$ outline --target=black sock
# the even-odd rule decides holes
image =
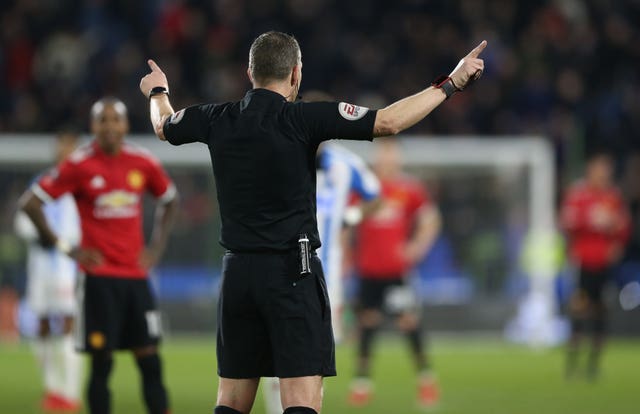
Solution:
[[[298,406],[296,407],[290,407],[285,410],[284,410],[283,414],[317,414],[317,413],[314,409],[307,407]]]
[[[415,360],[417,371],[420,372],[429,369],[429,365],[426,358],[423,347],[423,342],[421,332],[417,328],[405,333],[408,340]]]
[[[605,318],[601,315],[597,315],[592,318],[591,323],[591,330],[592,340],[591,349],[589,355],[587,370],[587,374],[590,379],[596,379],[599,375],[599,366],[602,349],[604,345],[606,329],[606,323]]]
[[[148,414],[166,414],[168,410],[168,402],[167,393],[162,381],[162,373],[161,362],[158,354],[153,354],[137,358],[136,359],[141,374],[144,399],[147,407]]]
[[[369,370],[368,363],[364,363],[363,361],[368,361],[370,356],[373,339],[378,328],[362,328],[361,331],[359,343],[359,364],[356,375],[359,377],[369,377]]]
[[[578,362],[579,352],[579,344],[585,329],[586,321],[582,318],[575,317],[571,319],[571,337],[570,337],[567,349],[567,357],[565,370],[565,374],[568,379],[575,374]]]
[[[111,401],[108,383],[113,364],[113,359],[111,355],[99,354],[93,354],[91,357],[91,368],[90,377],[87,394],[89,410],[91,414],[109,414]]]
[[[571,329],[573,334],[576,335],[581,335],[585,330],[586,320],[583,318],[572,318],[571,323]]]
[[[242,414],[241,412],[229,407],[225,406],[216,406],[214,410],[214,414]]]

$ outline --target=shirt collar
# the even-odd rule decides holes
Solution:
[[[250,90],[246,93],[245,98],[259,97],[262,98],[276,100],[280,100],[286,102],[286,98],[280,94],[276,92],[267,89],[261,88],[256,88]]]

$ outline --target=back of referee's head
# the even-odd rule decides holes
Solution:
[[[290,77],[295,66],[301,66],[301,52],[297,40],[292,36],[281,32],[271,31],[262,34],[255,39],[250,49],[249,58],[249,75],[255,85],[266,85],[273,82],[283,81]]]

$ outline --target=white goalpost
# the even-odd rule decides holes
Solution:
[[[554,297],[554,277],[559,269],[556,258],[557,232],[555,225],[555,170],[553,150],[545,138],[532,136],[472,137],[402,136],[400,140],[405,165],[410,169],[461,171],[471,177],[478,171],[488,171],[504,180],[509,180],[510,176],[523,171],[526,178],[513,183],[506,191],[527,189],[519,201],[526,211],[527,235],[522,247],[524,259],[522,265],[529,279],[529,290],[518,311],[533,314],[528,317],[525,342],[534,345],[545,345],[555,342],[552,326],[557,313]],[[17,134],[0,134],[0,169],[36,171],[51,164],[54,142],[53,135]],[[176,147],[161,141],[151,135],[132,135],[128,139],[148,149],[168,168],[185,169],[210,169],[209,153],[204,145],[195,144]],[[354,151],[366,160],[371,162],[374,146],[368,142],[339,141],[340,144]],[[516,320],[520,315],[513,315]]]

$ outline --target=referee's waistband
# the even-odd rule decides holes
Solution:
[[[228,249],[225,251],[225,255],[227,254],[240,255],[290,255],[299,253],[299,248],[290,248],[292,249],[282,250],[232,250]],[[313,256],[317,256],[316,249],[311,249],[309,253]]]

